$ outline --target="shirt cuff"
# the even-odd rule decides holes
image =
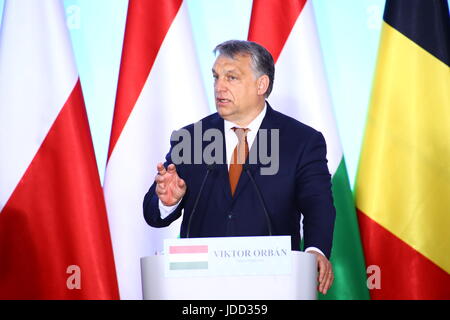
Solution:
[[[171,206],[167,206],[163,204],[161,200],[159,200],[159,207],[161,219],[165,219],[166,218],[172,213],[175,211],[181,201],[181,198],[176,205]]]
[[[324,256],[325,256],[323,252],[319,249],[315,247],[309,247],[305,249],[305,252],[310,252],[312,251],[317,252]]]

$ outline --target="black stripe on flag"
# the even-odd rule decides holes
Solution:
[[[447,0],[387,0],[384,15],[384,21],[420,46],[431,54],[450,66],[450,26],[449,9]]]

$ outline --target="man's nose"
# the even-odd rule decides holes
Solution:
[[[226,87],[223,80],[219,78],[215,80],[214,84],[214,88],[215,92],[222,92],[226,90]]]

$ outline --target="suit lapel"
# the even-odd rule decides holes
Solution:
[[[217,115],[212,121],[212,127],[217,128],[221,131],[223,139],[223,146],[222,144],[223,156],[222,163],[217,165],[218,169],[217,171],[218,173],[217,180],[218,178],[218,183],[221,187],[224,196],[227,201],[232,201],[231,189],[228,172],[227,158],[226,149],[224,129],[224,121],[221,117]]]

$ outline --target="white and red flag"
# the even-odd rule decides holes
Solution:
[[[62,2],[58,0],[35,1],[31,0],[6,0],[0,32],[0,299],[118,299],[118,290],[106,211],[78,74],[76,69]]]
[[[369,299],[367,286],[363,252],[360,239],[356,213],[347,173],[343,151],[339,137],[324,67],[318,32],[315,19],[313,4],[311,0],[291,0],[287,1],[269,0],[254,0],[253,5],[248,38],[266,47],[271,53],[276,63],[276,70],[273,91],[268,100],[274,108],[313,127],[324,135],[327,146],[328,167],[332,177],[332,191],[337,214],[335,224],[331,259],[335,275],[335,280],[327,296],[319,295],[320,299]]]
[[[104,185],[104,190],[112,239],[121,299],[142,299],[140,258],[154,254],[163,248],[162,239],[175,237],[179,234],[180,220],[165,229],[154,229],[147,225],[143,216],[143,200],[157,173],[156,166],[158,162],[163,162],[170,146],[169,142],[172,131],[198,120],[207,115],[209,111],[196,57],[186,3],[181,0],[151,1],[130,0],[128,9],[118,87]]]

